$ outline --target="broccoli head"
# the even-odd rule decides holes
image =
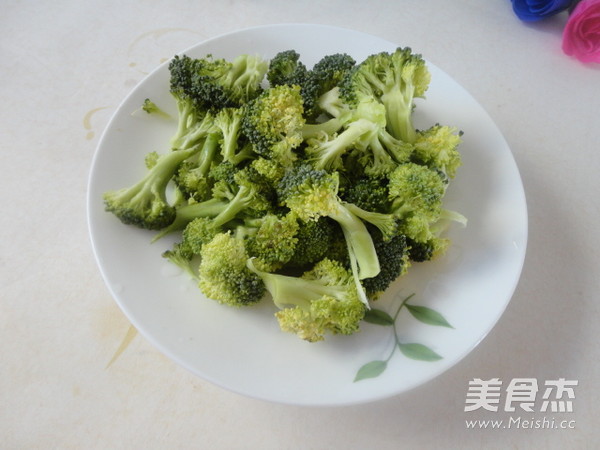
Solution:
[[[137,226],[144,229],[159,230],[169,225],[175,220],[176,212],[174,207],[168,202],[166,192],[167,186],[180,163],[193,155],[198,149],[191,149],[186,151],[182,150],[174,151],[161,155],[156,160],[153,166],[148,170],[142,179],[130,187],[104,192],[105,209],[119,218],[123,223]]]
[[[203,58],[194,59],[192,63],[188,64],[190,68],[188,91],[198,108],[202,110],[219,109],[230,107],[239,107],[256,97],[262,90],[261,84],[268,69],[268,62],[256,55],[242,54],[229,61],[222,58],[215,58],[211,55],[207,55]]]
[[[280,201],[297,215],[302,220],[316,220],[322,217],[328,217],[338,223],[343,232],[344,240],[347,246],[352,270],[357,287],[359,287],[361,279],[377,276],[380,270],[380,266],[372,240],[364,222],[345,206],[338,197],[339,178],[337,172],[332,173],[322,170],[317,170],[305,163],[287,171],[280,184],[278,193]],[[361,287],[359,293],[363,302],[368,303]]]
[[[247,263],[248,268],[262,279],[275,304],[280,309],[276,314],[281,330],[295,334],[302,339],[312,342],[323,340],[326,333],[337,334],[351,334],[359,331],[359,325],[366,311],[365,306],[360,299],[353,281],[352,273],[337,262],[326,259],[321,260],[311,270],[306,272],[300,277],[291,276],[260,271],[255,265],[251,258]]]
[[[400,163],[408,161],[412,150],[411,146],[393,137],[386,129],[386,113],[385,108],[382,104],[370,97],[365,97],[359,101],[351,112],[342,114],[341,118],[334,118],[322,124],[323,132],[317,134],[318,125],[310,125],[311,138],[307,138],[307,144],[306,152],[317,168],[323,168],[329,170],[339,170],[345,166],[360,167],[368,174],[377,175],[389,173]],[[341,130],[333,134],[328,133],[327,127],[336,119],[342,122]],[[305,136],[309,127],[305,125]],[[349,165],[346,161],[353,161]]]
[[[298,238],[297,234],[299,225],[295,215],[291,213],[281,216],[272,213],[268,213],[259,218],[246,220],[244,224],[236,229],[236,233],[241,233],[246,240],[246,247],[249,255],[256,258],[260,267],[266,270],[273,271],[277,270],[286,265],[295,253],[295,249],[298,242]]]
[[[298,230],[296,235],[297,241],[294,252],[287,265],[291,267],[304,267],[317,262],[327,256],[337,234],[336,233],[336,223],[328,217],[320,217],[318,220],[298,221]],[[343,249],[347,252],[345,244]]]
[[[414,146],[413,159],[431,168],[439,170],[446,174],[450,178],[454,178],[457,170],[461,163],[461,157],[457,149],[462,140],[461,138],[462,134],[455,127],[443,126],[436,124],[428,129],[417,133],[417,137]]]
[[[239,307],[254,304],[260,301],[265,292],[265,287],[260,277],[246,266],[248,256],[243,240],[238,239],[230,233],[219,233],[210,241],[202,246],[199,274],[200,279],[199,286],[202,292],[208,297],[226,305]]]
[[[416,139],[416,131],[413,124],[412,115],[415,98],[424,97],[425,93],[429,86],[431,75],[421,55],[413,53],[409,47],[395,49],[394,53],[384,52],[371,55],[351,70],[340,84],[340,94],[350,103],[355,103],[366,97],[372,97],[381,102],[385,107],[387,121],[386,125],[391,135],[395,138],[412,144]]]
[[[300,60],[300,54],[293,50],[286,50],[278,53],[270,59],[269,66],[266,77],[272,87],[282,85],[294,85],[303,86],[306,80],[308,73],[306,66]]]
[[[423,216],[426,220],[433,221],[437,220],[442,210],[442,202],[446,189],[446,184],[444,179],[439,172],[431,169],[425,166],[413,163],[406,163],[398,166],[389,176],[388,190],[394,213],[403,218],[413,214],[417,214]]]
[[[246,113],[242,122],[242,131],[252,144],[255,152],[261,156],[269,159],[273,159],[285,166],[290,165],[297,157],[293,150],[302,144],[303,138],[301,130],[305,122],[303,115],[303,106],[299,86],[280,85],[269,89],[247,105]]]
[[[368,296],[373,300],[377,299],[395,280],[406,273],[410,265],[409,256],[409,248],[407,240],[405,236],[401,234],[397,234],[391,238],[385,238],[383,234],[375,229],[370,229],[381,267],[381,271],[377,276],[362,280],[362,283]]]

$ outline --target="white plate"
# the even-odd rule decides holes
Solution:
[[[426,345],[444,358],[434,362],[414,361],[396,351],[384,373],[375,378],[353,382],[358,369],[369,361],[386,358],[394,344],[390,328],[366,323],[358,335],[330,337],[323,342],[310,344],[279,330],[269,302],[239,311],[204,298],[194,284],[160,257],[173,241],[165,240],[150,244],[152,233],[125,226],[104,210],[102,195],[105,191],[131,185],[144,173],[143,156],[151,150],[163,151],[176,125],[151,116],[130,115],[148,97],[174,114],[176,108],[169,93],[168,63],[164,63],[139,84],[121,104],[106,128],[95,155],[89,181],[88,204],[89,227],[95,255],[105,281],[117,303],[138,331],[162,352],[200,377],[235,392],[268,401],[304,405],[343,405],[377,400],[401,393],[438,376],[468,354],[494,326],[507,306],[522,270],[527,240],[527,213],[523,187],[515,162],[504,138],[482,107],[459,85],[440,69],[429,63],[432,79],[426,100],[419,101],[415,112],[417,126],[424,127],[436,122],[456,126],[465,132],[461,151],[464,163],[448,192],[445,205],[464,214],[469,220],[468,227],[453,226],[448,234],[454,242],[448,254],[438,261],[416,265],[374,306],[392,312],[400,297],[415,293],[412,303],[436,309],[453,325],[453,329],[422,324],[404,310],[396,325],[402,340]],[[394,44],[376,37],[349,30],[318,25],[286,24],[246,29],[212,39],[181,52],[197,58],[210,53],[218,57],[232,58],[243,53],[261,54],[267,59],[282,50],[296,49],[308,66],[327,54],[346,52],[359,61],[372,53],[392,50],[411,43]]]

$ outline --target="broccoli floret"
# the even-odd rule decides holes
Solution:
[[[338,263],[327,259],[323,259],[315,265],[313,269],[298,277],[271,273],[259,270],[255,265],[253,260],[249,259],[246,266],[261,278],[275,305],[280,309],[276,314],[280,327],[284,331],[292,333],[305,340],[312,342],[323,340],[326,333],[351,335],[359,330],[359,325],[365,313],[365,305],[361,302],[354,283],[352,274]]]
[[[325,216],[331,218],[339,224],[343,232],[345,241],[347,245],[353,272],[357,286],[360,284],[359,280],[376,276],[379,272],[380,268],[373,242],[365,224],[342,203],[338,196],[339,179],[337,172],[332,173],[322,170],[318,170],[306,164],[302,164],[287,171],[280,184],[278,193],[280,201],[297,214],[300,220],[316,220],[320,217]],[[358,290],[362,295],[362,289]],[[366,302],[366,298],[362,299]]]
[[[205,232],[214,234],[221,231],[221,227],[240,215],[246,214],[252,217],[256,217],[269,211],[272,205],[267,196],[275,194],[270,191],[271,187],[266,183],[261,183],[262,179],[249,167],[238,169],[230,163],[224,162],[214,168],[209,172],[215,177],[210,199],[202,202],[194,202],[178,207],[175,212],[175,217],[171,224],[160,231],[153,239],[153,242],[173,232],[184,229],[192,221],[199,218],[197,225],[201,223],[213,230]]]
[[[282,85],[294,85],[303,86],[306,81],[308,71],[306,67],[300,60],[300,54],[293,50],[287,50],[277,53],[270,61],[266,77],[272,87]]]
[[[283,165],[288,167],[297,157],[293,150],[302,144],[303,138],[301,131],[304,123],[302,100],[299,86],[280,85],[269,89],[248,104],[242,124],[243,133],[253,145],[254,151],[267,159],[274,159]]]
[[[417,242],[425,242],[432,237],[432,225],[440,219],[442,212],[442,202],[446,189],[446,184],[439,172],[414,163],[409,163],[398,166],[396,170],[389,175],[389,182],[388,186],[390,198],[392,205],[391,210],[394,215],[401,219],[399,231]]]
[[[168,119],[172,117],[167,113],[154,102],[147,97],[142,104],[141,110],[149,114],[153,114]]]
[[[174,151],[161,155],[156,161],[152,168],[148,170],[143,178],[131,187],[105,192],[104,199],[106,210],[118,217],[123,223],[137,226],[144,229],[159,230],[169,225],[174,221],[176,214],[175,208],[168,202],[166,191],[169,181],[173,178],[176,168],[185,160],[193,155],[198,149]]]
[[[343,53],[336,54],[326,55],[315,64],[309,73],[302,87],[302,91],[305,107],[306,117],[310,119],[316,119],[323,111],[328,112],[328,108],[322,108],[328,101],[323,101],[322,97],[327,97],[331,90],[335,89],[357,63],[350,55]]]
[[[250,164],[250,167],[258,174],[272,187],[276,187],[285,174],[286,168],[276,160],[267,159],[257,155]]]
[[[366,98],[357,103],[356,108],[350,112],[350,117],[344,116],[343,121],[343,130],[337,134],[331,135],[324,132],[307,141],[306,152],[317,168],[321,168],[329,170],[343,168],[345,155],[352,152],[352,157],[367,173],[375,175],[389,173],[400,163],[408,161],[412,148],[389,134],[386,128],[386,118],[385,109],[383,105],[371,98]],[[328,121],[323,125],[329,125],[332,121]]]
[[[192,158],[183,162],[178,168],[173,181],[187,199],[197,202],[206,200],[210,197],[210,193],[212,186],[212,182],[208,175],[213,163],[216,163],[217,159],[219,144],[219,138],[218,134],[213,132],[207,135],[204,140],[201,150]]]
[[[163,252],[162,257],[166,259],[171,263],[178,267],[191,278],[197,282],[199,282],[197,256],[188,247],[183,241],[174,245],[172,249]]]
[[[300,56],[295,50],[286,50],[279,53],[271,60],[267,78],[271,86],[287,85],[299,86],[304,108],[304,116],[311,121],[317,119],[323,111],[328,112],[322,108],[327,102],[321,103],[321,97],[326,95],[340,83],[348,71],[355,66],[356,62],[353,58],[346,54],[336,54],[326,55],[314,65],[310,71],[300,60]]]
[[[388,240],[395,236],[398,231],[398,220],[397,215],[370,211],[360,208],[354,204],[343,202],[343,206],[349,210],[353,214],[357,217],[379,229],[383,236],[384,240]]]
[[[237,227],[235,232],[237,236],[245,239],[246,248],[250,257],[255,257],[258,261],[259,266],[264,270],[273,271],[277,270],[286,265],[295,253],[296,246],[299,241],[297,234],[299,226],[295,215],[291,213],[282,216],[272,213],[268,213],[261,217],[254,219],[246,219],[243,224]]]
[[[192,100],[195,107],[200,111],[215,110],[230,107],[239,107],[256,97],[262,90],[261,84],[268,68],[268,63],[259,56],[251,55],[240,55],[230,61],[220,58],[215,58],[211,55],[207,55],[203,58],[194,58],[184,55],[177,56],[171,61],[170,66],[172,77],[171,86],[182,90]]]
[[[389,176],[389,182],[388,186],[389,196],[392,202],[392,208],[395,213],[401,217],[416,213],[424,216],[432,221],[437,219],[442,209],[442,200],[446,190],[446,184],[438,172],[427,167],[413,163],[399,165]]]
[[[196,144],[210,132],[214,130],[212,129],[214,117],[195,98],[192,90],[194,74],[199,70],[200,60],[190,58],[184,55],[183,57],[176,56],[172,59],[169,65],[170,77],[170,92],[176,103],[177,111],[177,129],[171,140],[171,148],[186,148]]]
[[[295,247],[294,252],[287,265],[291,267],[304,267],[319,261],[329,254],[329,251],[334,241],[334,237],[338,237],[335,232],[336,230],[336,225],[334,221],[327,217],[321,217],[316,220],[304,221],[298,221],[298,230],[296,236],[298,242]],[[343,249],[347,253],[347,249],[345,243]],[[343,236],[339,236],[343,242]]]
[[[208,297],[226,305],[239,307],[251,305],[260,301],[265,292],[265,287],[260,277],[246,266],[248,255],[244,245],[244,241],[235,237],[230,233],[219,233],[209,242],[202,246],[201,255],[201,260],[198,271],[200,279],[199,286],[202,292]]]
[[[410,259],[416,262],[420,262],[432,260],[444,254],[450,245],[450,240],[442,236],[444,232],[451,222],[456,222],[464,226],[467,226],[467,219],[461,214],[455,211],[451,211],[446,209],[442,209],[437,219],[426,226],[423,223],[421,218],[416,218],[406,221],[403,227],[408,230],[407,235],[411,237],[407,240],[410,251]]]
[[[386,213],[390,211],[391,203],[389,199],[388,184],[387,176],[371,176],[364,174],[354,174],[351,178],[345,179],[343,184],[340,185],[340,197],[346,202],[351,203],[365,210]]]
[[[227,201],[226,206],[215,216],[211,218],[207,217],[198,218],[194,220],[201,221],[204,225],[204,227],[208,227],[216,232],[220,231],[222,227],[243,213],[250,211],[254,212],[263,210],[268,208],[268,203],[261,197],[258,187],[252,184],[244,182],[240,184],[235,192],[230,190],[230,187],[225,185],[225,183],[216,183],[214,191],[216,200],[220,198]],[[218,187],[222,190],[217,191]]]
[[[221,154],[224,161],[237,165],[243,161],[252,157],[251,147],[246,145],[241,140],[241,125],[244,114],[244,107],[238,108],[225,108],[221,110],[215,115],[214,122],[215,127],[220,131],[221,137],[220,143],[221,145]]]
[[[144,162],[147,169],[150,169],[155,166],[158,161],[159,157],[160,159],[160,155],[157,151],[154,151],[147,153],[144,158]]]
[[[454,178],[457,170],[461,163],[461,157],[457,149],[462,140],[461,138],[462,134],[455,127],[443,126],[437,124],[424,131],[419,131],[414,145],[413,160],[434,169],[440,170],[450,178]]]
[[[211,198],[211,199],[201,202],[190,203],[177,207],[175,211],[175,218],[170,224],[162,229],[153,237],[152,242],[156,241],[171,233],[182,230],[192,221],[197,218],[204,217],[210,218],[215,217],[225,209],[229,203],[225,200],[217,198]]]
[[[409,248],[409,257],[411,261],[418,262],[422,262],[432,260],[446,251],[449,244],[449,239],[433,236],[423,242],[419,242],[412,239],[407,239],[407,244]]]
[[[412,115],[415,98],[423,97],[429,86],[431,75],[421,55],[413,53],[409,47],[395,49],[393,53],[383,52],[371,55],[353,69],[340,84],[340,91],[343,98],[350,103],[356,103],[365,97],[375,98],[385,106],[387,129],[394,138],[410,143],[416,141],[416,131],[413,124]]]
[[[406,273],[410,265],[409,258],[409,247],[406,237],[401,234],[397,234],[390,239],[386,239],[378,230],[370,229],[381,267],[380,273],[375,277],[364,279],[362,283],[369,298],[373,300],[377,299],[389,286],[393,282],[398,278]]]

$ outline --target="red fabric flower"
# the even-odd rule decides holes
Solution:
[[[570,15],[564,30],[563,35],[562,48],[565,53],[578,59],[583,62],[593,62],[600,63],[600,0],[583,0],[579,2]]]

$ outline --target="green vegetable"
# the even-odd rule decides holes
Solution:
[[[412,119],[412,112],[415,98],[424,97],[425,93],[429,86],[431,76],[421,55],[413,53],[410,48],[399,48],[393,53],[383,52],[371,55],[353,69],[345,78],[340,87],[342,96],[350,103],[356,103],[362,101],[365,97],[375,99],[384,105],[386,114],[387,128],[393,137],[408,143],[414,143],[416,139],[416,131]]]
[[[408,48],[399,48],[393,53],[376,53],[359,62],[343,52],[324,56],[311,67],[304,65],[300,54],[293,49],[282,51],[269,60],[246,54],[229,60],[208,56],[197,58],[176,55],[169,64],[169,89],[177,111],[177,127],[163,151],[150,151],[145,158],[146,173],[131,187],[104,193],[105,209],[126,224],[157,231],[152,240],[157,246],[165,235],[176,236],[175,243],[163,252],[163,257],[189,275],[206,297],[232,307],[253,306],[268,294],[279,310],[275,315],[281,329],[313,343],[328,335],[357,333],[363,321],[387,320],[383,313],[373,314],[372,304],[415,263],[429,261],[444,253],[451,243],[443,234],[451,222],[466,223],[464,216],[443,207],[444,196],[461,163],[459,148],[463,133],[454,127],[435,123],[420,131],[411,122],[415,98],[423,97],[431,79],[424,60]],[[365,378],[385,369],[386,361],[374,362],[362,370],[359,378]],[[405,304],[411,313],[431,321],[440,319],[423,308]],[[419,346],[397,343],[404,354],[425,354]],[[152,114],[161,114],[162,110],[147,98],[140,109]]]
[[[283,275],[261,271],[254,265],[254,260],[250,259],[246,265],[262,279],[276,306],[280,308],[276,315],[282,330],[293,333],[305,340],[312,342],[323,340],[326,333],[341,334],[351,334],[357,331],[365,312],[365,306],[359,298],[350,272],[338,263],[324,258],[314,266],[312,270],[306,272],[299,277]]]

